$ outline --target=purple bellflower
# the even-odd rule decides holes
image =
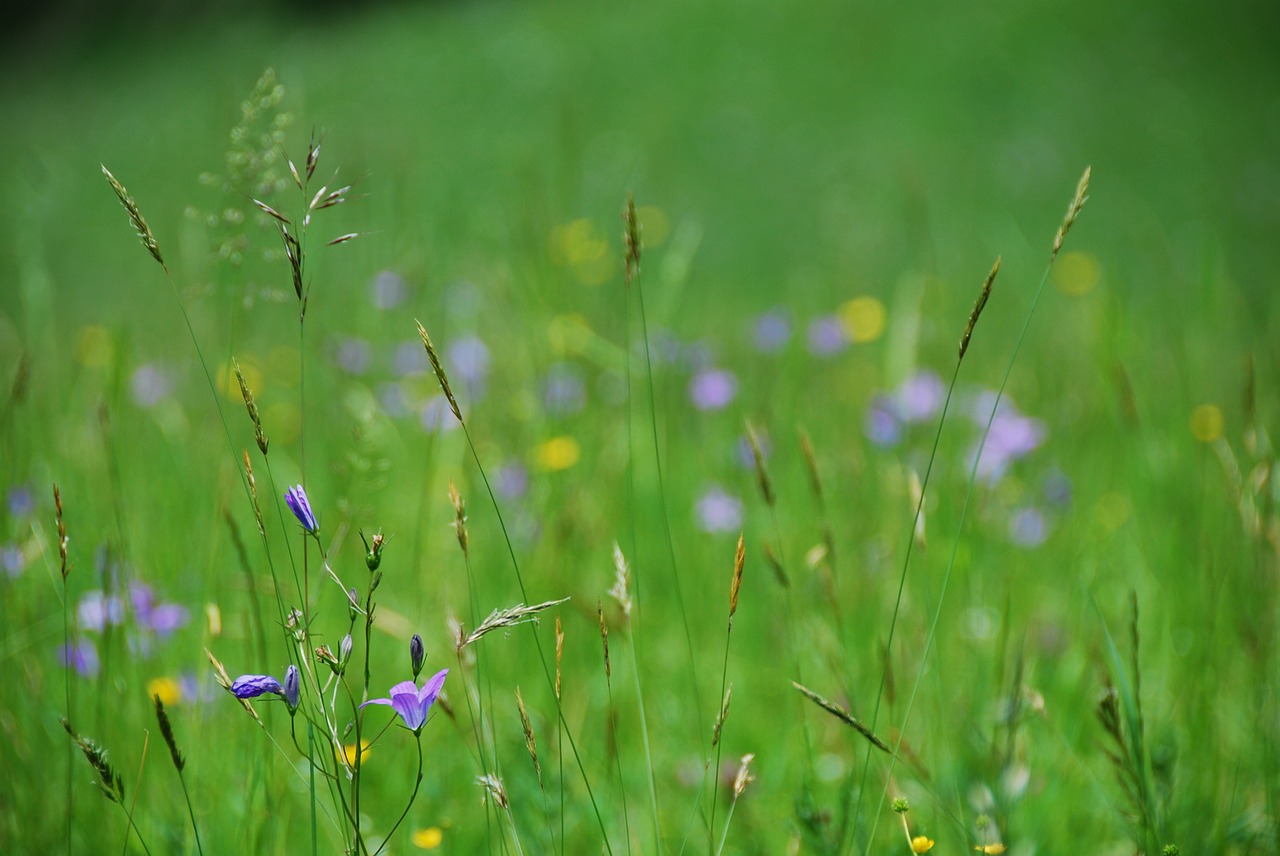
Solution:
[[[276,678],[266,675],[244,675],[239,677],[232,683],[231,692],[239,699],[249,699],[268,693],[272,693],[284,696],[284,689]]]
[[[288,489],[285,495],[286,503],[308,534],[317,534],[319,526],[318,522],[312,510],[303,486],[300,484]]]
[[[401,682],[390,689],[390,698],[372,699],[360,705],[360,709],[370,704],[390,705],[401,717],[407,727],[416,734],[420,731],[426,721],[429,710],[440,693],[449,670],[444,669],[429,678],[419,690],[413,681]]]

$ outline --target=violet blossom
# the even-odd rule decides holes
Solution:
[[[401,682],[390,689],[390,698],[372,699],[360,705],[361,709],[370,704],[390,705],[402,719],[406,727],[417,734],[426,722],[427,716],[442,688],[449,669],[444,669],[429,678],[420,689],[411,681]]]

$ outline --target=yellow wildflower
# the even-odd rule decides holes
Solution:
[[[147,694],[150,698],[158,695],[164,705],[169,706],[177,704],[182,698],[181,688],[178,682],[169,677],[159,677],[150,681],[147,686]]]
[[[341,751],[335,749],[335,754],[338,758],[340,762],[344,760],[348,766],[354,766],[356,762],[356,748],[355,744],[345,744]],[[360,760],[362,764],[366,762],[370,752],[369,748],[370,744],[367,739],[361,739],[360,744]]]
[[[861,295],[842,304],[836,312],[849,340],[856,343],[866,343],[874,341],[882,335],[885,327],[886,310],[882,302],[874,297]]]
[[[436,849],[441,845],[443,838],[443,832],[439,827],[434,826],[423,829],[418,829],[414,831],[411,838],[413,845],[421,849],[428,850]]]
[[[1202,404],[1193,411],[1190,420],[1190,429],[1196,440],[1205,443],[1213,442],[1222,436],[1224,424],[1224,419],[1221,411],[1215,404]]]
[[[535,459],[539,468],[545,471],[557,471],[566,469],[576,464],[580,456],[580,447],[576,440],[567,436],[559,436],[550,439],[539,445],[535,451]]]
[[[935,842],[924,835],[914,837],[911,841],[911,848],[913,853],[919,854],[927,852],[934,846]]]

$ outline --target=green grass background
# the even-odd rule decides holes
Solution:
[[[579,734],[615,853],[627,848],[607,741],[594,605],[612,583],[611,541],[620,540],[639,572],[646,611],[637,631],[666,850],[680,847],[715,707],[733,537],[697,531],[690,508],[707,483],[721,482],[745,499],[748,572],[728,666],[735,696],[726,728],[726,757],[755,752],[758,778],[733,817],[728,852],[777,852],[798,836],[805,810],[838,824],[845,773],[861,767],[866,745],[793,694],[793,674],[869,719],[912,516],[905,470],[922,468],[927,435],[888,452],[869,445],[861,431],[868,400],[918,365],[947,374],[975,291],[996,254],[1004,267],[961,374],[967,384],[998,384],[1077,177],[1091,163],[1090,201],[1067,243],[1097,261],[1100,282],[1080,297],[1047,290],[1010,380],[1012,399],[1049,426],[1049,440],[996,491],[978,492],[906,737],[928,775],[900,766],[889,791],[913,797],[912,819],[947,852],[970,849],[976,793],[990,788],[1009,852],[1133,852],[1094,708],[1108,663],[1100,614],[1126,651],[1129,592],[1141,602],[1143,704],[1154,754],[1175,759],[1162,830],[1186,852],[1273,852],[1278,778],[1274,654],[1255,647],[1276,626],[1275,545],[1246,535],[1218,456],[1187,429],[1193,408],[1211,402],[1225,413],[1225,439],[1245,470],[1245,355],[1256,362],[1258,424],[1275,426],[1279,333],[1273,292],[1280,221],[1280,71],[1274,59],[1277,13],[1267,5],[997,3],[981,6],[660,2],[630,7],[561,1],[393,4],[319,13],[291,9],[47,31],[1,60],[0,351],[8,378],[29,357],[29,394],[4,406],[4,484],[36,486],[36,518],[4,521],[4,539],[52,544],[51,480],[61,485],[72,539],[71,597],[95,587],[93,548],[110,543],[140,576],[192,610],[194,621],[150,661],[131,661],[120,640],[99,681],[76,683],[75,722],[109,748],[139,799],[138,822],[159,852],[189,851],[188,826],[151,723],[146,681],[204,667],[205,644],[237,673],[279,671],[285,662],[251,663],[245,587],[221,515],[229,507],[247,536],[252,520],[183,322],[161,273],[139,248],[97,165],[105,162],[132,191],[157,235],[211,363],[233,354],[259,367],[279,489],[303,471],[288,407],[297,404],[297,324],[284,263],[251,259],[237,278],[210,259],[210,236],[183,211],[227,204],[196,178],[220,170],[240,101],[269,65],[287,89],[288,153],[299,159],[312,125],[323,133],[322,167],[355,184],[351,202],[321,218],[318,234],[366,233],[348,246],[313,251],[306,342],[306,483],[328,533],[341,524],[393,532],[381,602],[426,636],[434,665],[450,660],[445,615],[467,616],[466,582],[443,489],[452,477],[468,497],[481,612],[519,599],[491,507],[457,433],[437,437],[379,412],[371,383],[342,377],[326,358],[337,336],[363,336],[385,350],[413,338],[416,316],[440,343],[474,332],[494,351],[490,393],[469,416],[483,460],[527,459],[547,437],[573,435],[583,458],[565,472],[537,473],[514,518],[531,599],[566,596],[566,716]],[[3,581],[3,720],[10,770],[0,787],[0,841],[29,853],[63,847],[66,769],[56,550]],[[594,379],[623,367],[628,328],[618,213],[627,190],[669,220],[670,238],[645,252],[642,279],[650,325],[708,344],[742,384],[730,409],[703,415],[687,404],[687,371],[659,367],[653,379],[667,502],[702,692],[694,697],[653,473],[644,385],[636,384],[636,500],[627,496],[627,410],[600,395]],[[206,849],[301,852],[308,802],[262,735],[228,698],[174,708]],[[898,701],[880,714],[886,734],[901,722],[959,523],[970,429],[945,430],[928,509],[929,548],[912,561],[894,654]],[[552,848],[549,824],[523,751],[511,693],[521,685],[542,738],[554,738],[554,706],[525,632],[486,639],[505,772],[526,849]],[[407,827],[443,826],[452,853],[512,846],[480,807],[468,729],[439,718],[427,728],[428,775]],[[804,352],[803,322],[857,295],[875,295],[888,309],[887,335],[823,362]],[[800,424],[814,437],[836,538],[844,640],[802,555],[822,534],[795,437]],[[628,661],[614,650],[618,731],[635,847],[654,852]],[[1073,501],[1041,548],[1010,546],[1001,510],[1032,494],[1053,469],[1072,479]],[[989,750],[1018,659],[1045,712],[1022,723],[1015,754],[1030,783],[1012,796]],[[598,287],[577,283],[548,251],[554,228],[585,217],[608,244],[619,273]],[[398,814],[412,770],[407,741],[386,735],[367,777],[375,829]],[[93,793],[80,758],[73,767],[77,853],[124,840],[123,818]],[[542,413],[534,390],[546,368],[567,358],[591,377],[589,409],[571,420]],[[777,531],[733,449],[746,417],[769,433],[779,500]],[[127,393],[130,372],[149,360],[171,365],[181,381],[174,400],[154,411],[138,408]],[[750,318],[779,303],[795,314],[797,338],[781,357],[749,348]],[[567,852],[595,851],[600,835],[568,764]],[[372,308],[367,285],[384,268],[403,274],[413,297],[393,313]],[[376,690],[403,678],[402,639],[376,636]],[[776,534],[796,582],[790,606],[760,555]],[[87,367],[75,355],[86,325],[110,331],[111,359]],[[558,349],[552,330],[573,314],[595,333],[586,349]],[[359,543],[349,536],[334,557],[342,574],[362,583]],[[223,399],[236,450],[253,444],[237,400]],[[905,846],[886,808],[872,849]],[[226,627],[213,639],[200,616],[206,602],[220,605]],[[866,830],[885,782],[873,772],[861,822]],[[140,788],[135,785],[144,727],[153,737]],[[816,774],[806,765],[800,721],[815,741]],[[980,639],[965,630],[975,615],[996,627]],[[276,248],[270,232],[254,231],[253,248]]]

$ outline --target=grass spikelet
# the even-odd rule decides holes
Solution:
[[[728,619],[731,627],[733,618],[738,606],[740,589],[742,581],[745,559],[745,546],[744,535],[740,533],[736,548],[733,575],[731,585],[729,614]]]
[[[520,689],[517,687],[515,695],[525,741],[526,748],[532,761],[537,776],[540,790],[543,786],[542,773],[533,730]]]
[[[624,269],[626,286],[629,290],[634,277],[638,273],[642,247],[640,235],[640,226],[637,217],[633,195],[629,191],[623,214],[624,230],[623,234],[624,244]]]
[[[255,440],[262,454],[266,456],[268,452],[269,441],[264,433],[260,416],[252,393],[237,361],[233,361],[233,366],[237,381],[250,418],[255,430]]]
[[[597,608],[599,626],[603,649],[605,671],[607,680],[611,679],[611,663],[608,639],[608,630],[603,611],[602,606],[598,601],[598,610]]]
[[[169,717],[160,696],[156,693],[153,697],[159,728],[170,753],[171,759],[177,771],[181,773],[185,767],[185,761],[178,747]]]
[[[887,753],[892,754],[890,747],[879,738],[866,726],[841,707],[808,688],[792,680],[792,685],[802,694],[823,709],[858,732],[877,748]]]
[[[746,425],[747,436],[752,455],[754,467],[761,493],[766,503],[770,508],[774,508],[776,498],[773,490],[771,481],[765,464],[764,457],[758,435],[753,425],[748,421]]]
[[[809,477],[811,489],[816,499],[821,503],[824,497],[822,485],[816,460],[816,455],[810,438],[805,428],[799,428],[799,441],[807,473]]]
[[[537,614],[551,607],[567,602],[569,598],[567,597],[530,606],[519,604],[503,609],[496,609],[474,630],[463,638],[457,646],[459,651],[472,644],[491,632],[501,628],[508,628],[521,624],[537,620]]]
[[[613,555],[615,570],[615,579],[613,587],[607,593],[618,602],[625,617],[629,621],[633,605],[629,584],[630,570],[619,544],[615,541],[613,547]]]
[[[492,774],[477,776],[476,781],[490,798],[501,808],[505,810],[509,808],[509,801],[505,786],[500,778]]]
[[[127,211],[131,223],[144,246],[156,261],[165,267],[165,263],[154,235],[133,198],[126,189],[114,176],[105,165],[101,165],[101,170],[121,203]]]
[[[99,788],[107,799],[124,807],[125,793],[122,777],[109,763],[106,751],[91,740],[82,736],[75,731],[66,717],[60,717],[62,725],[74,743],[78,746],[98,775]]]
[[[265,525],[256,490],[256,480],[252,469],[251,460],[246,448],[243,455],[246,479],[258,529],[261,536],[265,538]]]
[[[998,256],[990,271],[984,281],[980,293],[970,314],[962,335],[959,345],[959,360],[963,360],[976,324],[989,298],[992,287],[1001,265],[1001,257]]]
[[[743,794],[746,788],[755,778],[749,771],[749,766],[754,759],[754,753],[749,753],[741,757],[740,766],[736,776],[733,788],[735,800]]]
[[[712,748],[717,747],[721,739],[723,725],[726,720],[730,705],[732,694],[732,684],[730,684],[725,691],[719,711],[713,727]]]
[[[64,584],[69,572],[68,553],[68,546],[69,542],[59,488],[56,481],[53,485],[53,493],[55,504],[56,523],[58,535],[58,542],[60,561],[60,573]]]
[[[789,588],[790,584],[788,576],[781,562],[768,542],[763,542],[762,547],[766,563],[770,568],[779,584],[784,588]]]
[[[1055,236],[1052,249],[1050,263],[1055,260],[1064,242],[1065,238],[1088,199],[1087,192],[1091,174],[1091,166],[1087,166],[1084,171],[1078,183],[1075,194],[1069,206],[1066,214]]]
[[[557,701],[561,700],[562,680],[562,664],[564,637],[561,620],[557,615],[555,623],[555,683],[554,688]]]
[[[466,523],[465,503],[460,494],[454,482],[449,480],[449,496],[450,502],[455,512],[455,517],[452,524],[460,547],[465,557],[469,555],[468,549],[469,545]]]
[[[465,424],[447,377],[429,335],[421,322],[415,319],[418,331],[427,353],[434,372],[451,409],[453,414],[460,424]]]

